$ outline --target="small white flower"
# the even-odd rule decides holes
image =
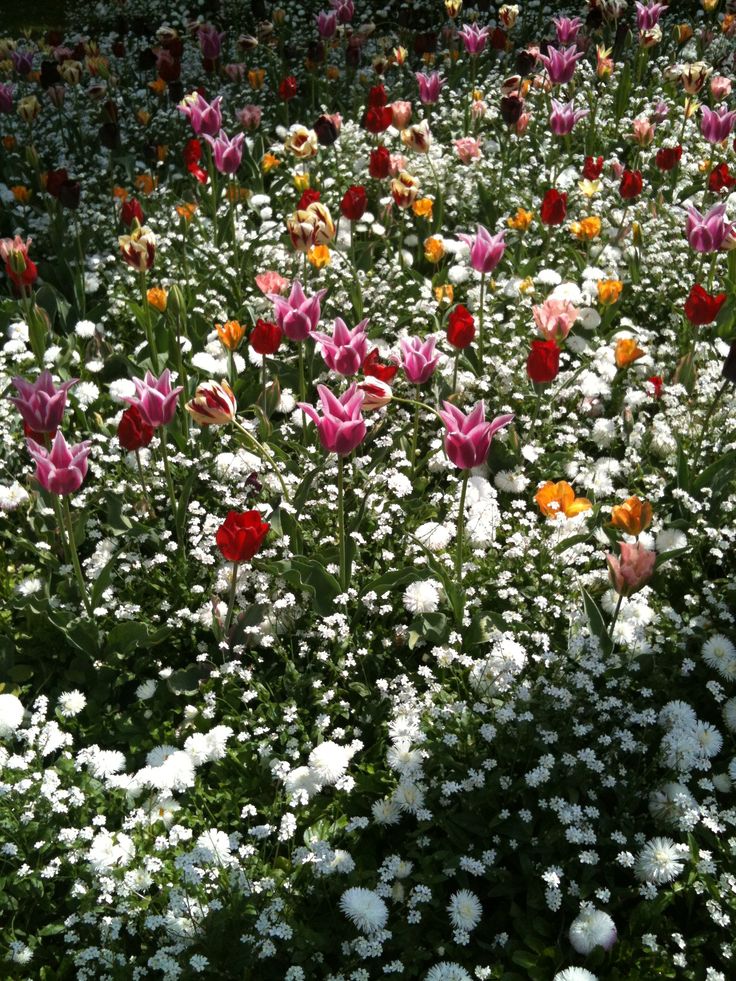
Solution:
[[[88,339],[94,337],[97,330],[95,323],[88,320],[80,320],[75,326],[75,332],[79,338]]]
[[[570,943],[577,952],[586,955],[590,953],[598,946],[608,951],[616,941],[617,933],[614,921],[607,913],[591,908],[582,911],[571,925],[569,933]]]
[[[342,912],[363,933],[370,934],[384,928],[388,919],[388,908],[382,898],[374,891],[358,887],[354,887],[347,890],[342,894],[339,904]]]
[[[411,613],[416,614],[437,612],[440,601],[440,584],[434,580],[429,579],[411,583],[404,592],[403,599],[404,607]]]
[[[447,908],[453,926],[457,929],[469,931],[473,930],[479,923],[482,915],[483,909],[479,899],[474,893],[468,890],[458,890],[451,898]]]
[[[86,698],[83,693],[76,689],[71,691],[62,693],[59,697],[58,702],[58,708],[61,715],[66,718],[74,717],[80,713],[86,705]]]
[[[664,837],[657,837],[650,840],[641,850],[637,858],[635,869],[637,875],[641,880],[659,885],[668,883],[676,878],[681,874],[684,864],[683,852],[687,853],[686,846],[676,844],[672,839]]]

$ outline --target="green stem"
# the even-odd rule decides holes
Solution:
[[[411,466],[411,476],[413,477],[415,472],[420,415],[421,404],[419,401],[419,386],[417,386],[417,398],[414,402],[415,408],[410,458]]]
[[[140,451],[136,448],[135,453],[140,481],[144,499],[148,510],[151,515],[155,518],[155,510],[151,502],[146,483],[143,469],[140,457]]]
[[[179,547],[182,558],[186,557],[179,529],[177,517],[178,508],[176,495],[172,476],[167,447],[167,432],[166,427],[162,427],[160,434],[160,443],[165,473],[172,509]]]
[[[485,296],[485,289],[486,273],[481,273],[480,301],[479,318],[479,361],[481,374],[483,370],[484,346],[484,318]]]
[[[457,536],[455,562],[455,577],[458,588],[461,588],[463,551],[465,511],[465,503],[468,480],[470,475],[470,470],[463,470],[463,472],[457,526]]]
[[[347,577],[347,562],[345,528],[344,499],[344,461],[342,456],[338,454],[338,534],[339,554],[340,576],[340,584],[343,591],[346,590],[348,584]]]
[[[614,629],[616,625],[619,614],[624,596],[623,593],[619,593],[617,602],[609,630],[609,637],[613,645],[613,641]]]
[[[237,588],[237,579],[239,563],[234,561],[232,568],[229,601],[225,624],[224,632],[227,637],[229,632],[232,620]]]
[[[288,491],[275,461],[270,453],[237,419],[233,419],[233,423],[237,428],[255,448],[257,452],[271,467],[281,486],[283,495],[285,500],[289,499]]]
[[[68,496],[64,496],[62,505],[67,531],[69,549],[82,600],[88,617],[92,618],[92,610],[80,564],[75,542],[72,519],[68,500]]]
[[[727,378],[721,386],[711,402],[704,419],[700,435],[691,466],[691,470],[695,471],[699,462],[703,442],[708,426],[710,420],[715,411],[717,406],[731,383]]]
[[[159,358],[151,321],[150,308],[147,297],[146,280],[145,271],[140,271],[140,283],[141,299],[143,310],[146,334],[147,339],[154,372],[158,377],[159,371]]]

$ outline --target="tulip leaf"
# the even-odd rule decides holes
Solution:
[[[676,558],[690,551],[690,546],[684,546],[684,547],[673,549],[659,554],[656,558],[654,568],[659,569],[661,565],[672,559]]]
[[[587,618],[591,631],[598,639],[601,645],[602,650],[606,653],[610,653],[612,647],[611,642],[602,612],[592,595],[584,588],[581,589]]]
[[[695,491],[701,491],[707,487],[713,488],[714,484],[721,486],[730,479],[732,478],[736,461],[736,450],[732,450],[727,453],[711,464],[703,470],[695,482]]]

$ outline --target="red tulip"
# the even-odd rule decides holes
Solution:
[[[458,304],[449,316],[447,332],[447,338],[450,344],[459,350],[463,350],[471,344],[475,336],[475,323],[473,317],[464,305]]]
[[[256,509],[240,513],[235,511],[229,512],[225,521],[216,532],[216,543],[223,556],[227,561],[238,563],[251,560],[260,549],[271,525],[262,520],[260,512]]]
[[[361,219],[367,208],[367,197],[365,188],[361,185],[352,185],[348,189],[342,199],[340,206],[342,215],[349,221],[357,221]]]
[[[186,144],[184,150],[184,161],[188,171],[198,182],[203,184],[207,183],[208,175],[206,171],[199,166],[202,150],[200,141],[195,138],[191,138]]]
[[[549,225],[559,225],[565,220],[567,212],[567,194],[558,192],[554,187],[546,192],[540,210],[540,216],[543,223]]]
[[[653,388],[654,390],[652,394],[655,399],[658,399],[661,395],[662,390],[664,382],[663,378],[660,376],[653,376],[647,379],[647,381]]]
[[[539,384],[549,383],[554,380],[559,371],[559,364],[560,350],[555,341],[535,340],[527,360],[527,373],[532,382]]]
[[[726,300],[726,293],[720,293],[714,296],[707,293],[701,285],[694,284],[684,306],[685,315],[693,325],[700,326],[713,323]]]
[[[398,365],[394,364],[384,364],[380,362],[378,349],[374,348],[368,354],[364,360],[362,367],[364,375],[376,378],[386,383],[390,383],[395,376],[398,370]]]
[[[601,156],[594,158],[590,156],[586,156],[583,171],[583,177],[588,180],[593,181],[598,179],[601,175],[604,164],[604,158]]]
[[[730,176],[728,165],[724,162],[713,169],[709,176],[708,187],[710,191],[717,193],[723,190],[729,190],[736,185],[736,179]]]
[[[313,188],[307,188],[303,193],[297,205],[297,210],[306,210],[310,204],[320,201],[321,193]]]
[[[371,87],[369,92],[366,104],[368,108],[380,108],[386,106],[387,102],[387,96],[385,88],[382,84]]]
[[[643,187],[642,174],[638,171],[625,170],[622,175],[619,190],[621,197],[625,200],[632,200],[640,195]]]
[[[369,163],[369,173],[372,179],[386,179],[389,175],[391,166],[389,149],[382,145],[372,150],[370,154]]]
[[[277,324],[258,319],[249,336],[249,342],[254,351],[261,355],[273,355],[279,348],[283,334],[281,329]]]
[[[46,188],[47,193],[58,199],[61,186],[68,180],[68,173],[64,168],[46,172]]]
[[[125,410],[118,425],[117,435],[120,445],[129,452],[135,451],[148,446],[153,438],[154,429],[143,418],[137,405],[132,405]]]
[[[368,108],[363,118],[362,124],[366,130],[374,134],[378,134],[384,132],[392,125],[393,119],[393,110],[388,106]]]
[[[286,76],[280,83],[278,89],[279,97],[284,101],[289,101],[295,97],[297,93],[298,87],[297,79],[293,76]]]
[[[655,157],[656,166],[663,172],[668,172],[672,170],[679,164],[682,154],[682,147],[679,145],[673,148],[663,148],[658,151]]]
[[[121,220],[126,227],[131,227],[135,219],[142,225],[145,224],[145,217],[140,202],[134,198],[128,198],[123,203],[121,209]]]

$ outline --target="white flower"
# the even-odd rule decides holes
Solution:
[[[649,798],[649,810],[654,818],[671,823],[676,823],[688,812],[698,813],[698,806],[696,800],[684,784],[673,782],[665,783],[661,788],[652,791]]]
[[[131,379],[123,378],[111,382],[108,387],[111,398],[116,402],[123,402],[124,398],[135,397],[136,393],[135,386]]]
[[[507,691],[516,677],[522,670],[526,662],[526,652],[518,643],[509,637],[505,637],[494,646],[490,654],[484,659],[475,663],[471,669],[469,679],[472,688],[479,694],[484,696]]]
[[[724,677],[733,678],[733,673],[736,662],[736,646],[726,637],[720,634],[715,634],[706,641],[702,648],[702,658],[708,666],[715,669]]]
[[[11,694],[4,693],[0,693],[0,739],[6,738],[12,734],[18,729],[22,722],[24,713],[23,705],[17,697]]]
[[[156,790],[170,792],[184,790],[194,785],[195,779],[195,768],[191,758],[186,752],[175,750],[166,756],[159,765],[148,765],[138,772],[137,778],[139,782]]]
[[[720,733],[714,726],[707,722],[699,721],[693,730],[693,735],[699,745],[702,755],[709,759],[714,757],[719,753],[723,743],[723,739]]]
[[[11,485],[0,485],[0,511],[8,513],[14,510],[24,503],[29,499],[29,494],[21,484],[16,481]]]
[[[139,700],[148,700],[155,694],[157,687],[157,682],[153,679],[149,679],[138,686],[136,690],[136,695]]]
[[[735,697],[728,700],[723,706],[722,710],[724,721],[728,729],[732,732],[736,732],[736,697]]]
[[[659,724],[669,729],[678,727],[691,728],[697,723],[697,716],[695,712],[689,704],[678,700],[674,700],[667,703],[661,710],[658,718]]]
[[[412,583],[404,590],[403,601],[404,607],[411,613],[415,614],[435,612],[438,608],[440,600],[440,584],[434,580],[429,579]]]
[[[62,693],[59,697],[57,705],[60,713],[63,717],[68,718],[74,717],[80,713],[86,705],[86,698],[83,693],[76,689],[71,691]]]
[[[208,862],[224,865],[228,864],[232,862],[232,851],[229,838],[227,834],[217,829],[212,828],[201,834],[197,840],[197,848],[204,854],[203,859]]]
[[[452,924],[456,929],[470,931],[477,926],[482,916],[483,908],[477,896],[469,890],[458,890],[451,898],[447,908]]]
[[[96,401],[99,397],[100,392],[98,386],[92,382],[79,382],[72,392],[80,407],[85,410]]]
[[[642,880],[659,885],[667,883],[678,877],[682,871],[684,863],[683,853],[687,853],[687,846],[677,845],[672,839],[664,837],[657,837],[650,840],[642,849],[637,857],[635,869],[637,876]]]
[[[655,546],[657,551],[661,553],[670,551],[685,547],[687,544],[687,537],[683,531],[673,528],[662,530],[656,537],[656,541]]]
[[[126,763],[126,759],[123,753],[115,750],[99,750],[88,758],[88,767],[91,774],[98,779],[104,778],[121,772],[125,769]]]
[[[94,322],[87,320],[80,320],[75,326],[75,332],[79,338],[88,339],[94,337],[97,329]]]
[[[292,770],[284,779],[285,789],[289,795],[300,794],[305,794],[308,798],[319,792],[322,786],[315,773],[308,766],[301,766]]]
[[[598,981],[597,975],[595,975],[586,969],[578,967],[571,967],[563,970],[555,975],[553,981]]]
[[[571,925],[569,932],[570,943],[577,952],[586,955],[590,953],[598,946],[608,951],[616,941],[617,933],[614,921],[607,913],[591,908],[582,911]]]
[[[454,534],[455,530],[441,523],[431,521],[421,525],[416,529],[415,536],[428,549],[433,552],[441,552],[447,547]]]
[[[337,783],[346,772],[350,761],[355,752],[354,748],[350,746],[341,746],[333,741],[328,740],[320,744],[311,751],[309,758],[309,768],[320,783],[329,785]]]
[[[87,857],[89,864],[95,871],[106,872],[116,867],[122,867],[128,865],[134,857],[136,852],[135,846],[131,838],[123,833],[112,834],[106,830],[97,834],[91,843]]]
[[[387,826],[399,824],[401,817],[401,810],[397,802],[391,798],[387,798],[376,801],[372,806],[372,812],[373,818],[376,824]]]
[[[385,926],[388,919],[388,908],[383,899],[374,891],[358,887],[354,887],[345,891],[342,895],[339,903],[341,911],[361,932],[369,934],[381,929]]]
[[[425,977],[425,981],[472,981],[471,975],[463,968],[455,962],[441,962],[431,967]]]
[[[529,479],[522,472],[500,471],[494,476],[494,483],[497,489],[507,493],[520,494],[524,492],[530,483]]]

